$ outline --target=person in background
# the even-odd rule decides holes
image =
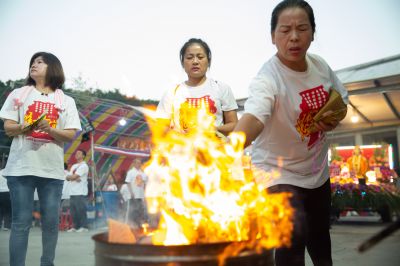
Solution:
[[[134,222],[134,226],[139,227],[146,222],[145,204],[144,199],[146,182],[148,181],[147,175],[142,171],[141,166],[142,168],[142,162],[140,158],[135,158],[133,164],[133,168],[128,171],[125,181],[130,194],[129,211],[130,215],[129,219]]]
[[[9,190],[7,184],[7,180],[3,177],[2,172],[3,171],[1,168],[0,173],[0,228],[1,230],[3,224],[3,231],[7,231],[11,229],[11,206],[10,195]]]
[[[361,149],[359,145],[356,145],[353,151],[351,156],[347,159],[347,164],[348,164],[351,176],[353,176],[358,179],[359,183],[365,185],[366,183],[366,175],[365,175],[369,169],[369,166],[368,161],[366,157],[362,155],[362,153]]]
[[[32,222],[33,201],[35,188],[37,189],[40,206],[42,238],[42,255],[40,259],[40,266],[53,265],[58,237],[59,211],[64,177],[63,172],[64,143],[72,141],[77,131],[81,129],[80,120],[74,99],[64,94],[62,88],[65,78],[61,63],[57,57],[50,53],[44,52],[38,52],[33,55],[29,63],[29,71],[25,86],[14,90],[10,93],[0,111],[0,118],[4,120],[4,128],[7,135],[13,138],[7,164],[3,172],[10,190],[12,210],[12,221],[9,246],[9,258],[11,266],[21,266],[25,265],[29,233]]]
[[[294,227],[291,246],[277,249],[275,253],[275,262],[277,266],[288,265],[292,266],[305,265],[305,249],[306,247],[314,265],[332,265],[331,243],[329,231],[330,221],[331,196],[328,163],[328,146],[326,132],[333,130],[339,124],[338,119],[327,123],[322,121],[315,124],[316,131],[311,131],[309,126],[313,124],[313,117],[328,100],[330,88],[334,88],[341,96],[346,104],[348,100],[348,93],[326,62],[321,57],[307,52],[313,40],[316,26],[312,7],[304,0],[286,0],[279,3],[272,12],[271,25],[272,41],[278,52],[264,64],[249,86],[249,96],[245,104],[245,110],[234,131],[244,132],[246,136],[246,146],[252,143],[252,161],[255,166],[265,171],[280,171],[280,177],[273,179],[258,176],[257,181],[264,185],[270,193],[288,192],[292,193],[291,202],[294,212]]]
[[[103,187],[103,191],[118,191],[117,183],[116,185],[115,182],[112,176],[111,175],[107,178],[106,182]]]
[[[122,170],[121,173],[120,177],[117,181],[118,183],[117,187],[119,188],[119,197],[120,201],[119,210],[118,216],[126,222],[124,223],[128,223],[129,215],[129,202],[131,198],[131,195],[129,190],[128,187],[129,184],[125,183],[127,172],[126,170]]]
[[[70,182],[69,186],[70,202],[70,210],[74,227],[68,230],[67,232],[88,232],[87,223],[87,206],[88,184],[88,178],[89,168],[85,160],[86,152],[80,149],[75,152],[75,158],[77,162],[73,164],[68,175],[65,180]]]
[[[211,51],[207,43],[200,39],[191,38],[187,41],[180,50],[180,58],[181,64],[187,75],[187,80],[173,88],[165,92],[156,110],[157,121],[166,127],[170,127],[185,132],[196,126],[196,122],[191,115],[197,111],[203,104],[209,113],[215,116],[215,123],[216,131],[228,136],[235,126],[238,119],[236,111],[238,107],[230,87],[223,83],[207,77],[206,73],[210,66],[211,62]]]
[[[32,226],[35,227],[40,227],[41,225],[40,205],[38,193],[36,188],[34,192],[33,203],[32,222]]]
[[[129,219],[130,204],[131,196],[130,187],[129,189],[130,184],[125,183],[123,184],[122,184],[119,192],[120,192],[121,201],[120,216],[124,218],[125,223],[128,223]]]
[[[70,187],[70,181],[67,181],[66,179],[69,174],[68,168],[68,164],[66,163],[64,163],[64,174],[65,180],[63,184],[62,194],[61,201],[61,207],[62,211],[69,209],[69,205],[70,191],[69,193]]]
[[[69,191],[70,181],[67,181],[66,179],[69,174],[68,165],[67,163],[64,163],[64,174],[65,180],[63,185],[62,196],[62,200],[68,200],[70,198]]]

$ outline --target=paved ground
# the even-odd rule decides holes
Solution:
[[[343,266],[351,266],[355,265],[370,266],[396,266],[400,265],[400,230],[390,236],[366,252],[361,254],[356,251],[357,247],[365,240],[375,233],[383,229],[387,224],[380,223],[376,217],[345,217],[340,219],[338,223],[333,226],[331,232],[334,265]],[[98,229],[83,233],[72,233],[60,232],[55,263],[56,266],[94,266],[94,257],[93,252],[95,243],[91,240],[91,236],[104,230]],[[32,228],[30,235],[26,266],[32,266],[39,265],[39,260],[41,252],[41,233],[39,228]],[[0,231],[0,266],[8,265],[8,244],[9,232]],[[307,256],[307,266],[312,264]]]

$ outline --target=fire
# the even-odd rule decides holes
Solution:
[[[291,220],[293,211],[289,203],[290,195],[282,193],[268,195],[266,190],[254,180],[260,179],[265,180],[265,176],[271,178],[271,174],[259,171],[255,172],[243,166],[242,162],[243,156],[244,134],[236,133],[230,135],[230,141],[215,135],[213,116],[208,115],[206,109],[202,108],[191,118],[196,120],[195,127],[185,132],[179,132],[172,130],[167,132],[162,128],[152,125],[154,147],[152,153],[151,159],[146,166],[145,171],[150,180],[146,190],[146,196],[149,212],[158,212],[161,216],[158,227],[152,236],[152,243],[156,245],[184,245],[200,243],[227,242],[235,242],[236,246],[229,252],[232,254],[246,248],[258,250],[290,245],[291,234],[293,227]]]

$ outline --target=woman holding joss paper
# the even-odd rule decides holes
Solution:
[[[272,12],[271,25],[271,36],[278,52],[264,64],[249,86],[249,97],[245,104],[245,111],[234,130],[246,133],[246,146],[254,141],[252,149],[252,163],[267,172],[278,171],[281,175],[275,179],[269,179],[265,176],[256,177],[257,181],[263,184],[271,193],[292,192],[291,203],[295,210],[294,227],[291,247],[277,249],[275,255],[276,265],[304,265],[305,247],[315,265],[332,265],[330,234],[329,236],[330,194],[326,132],[334,129],[346,113],[345,103],[340,116],[334,116],[316,122],[312,119],[328,101],[330,88],[335,89],[346,104],[348,96],[347,91],[327,64],[321,57],[307,52],[315,34],[315,21],[312,7],[304,0],[286,0],[279,3]]]
[[[7,98],[0,112],[0,116],[4,121],[4,128],[7,135],[13,137],[7,164],[3,172],[10,190],[11,201],[13,212],[9,247],[10,261],[10,266],[21,266],[25,264],[29,232],[32,222],[33,200],[35,188],[37,189],[39,198],[42,229],[42,236],[43,250],[40,265],[54,265],[55,250],[58,237],[59,209],[64,179],[64,142],[71,141],[77,130],[81,129],[79,117],[75,103],[71,97],[64,95],[61,89],[65,80],[63,69],[59,59],[52,54],[44,52],[40,52],[33,55],[30,61],[26,86],[13,90]],[[44,118],[37,122],[44,115]]]
[[[166,92],[163,96],[157,108],[157,117],[159,122],[178,130],[187,131],[196,126],[196,113],[202,105],[206,108],[208,113],[215,116],[215,121],[216,131],[226,135],[232,131],[238,121],[236,110],[238,107],[230,87],[223,83],[207,77],[206,73],[211,63],[211,51],[207,43],[200,39],[191,38],[187,41],[180,50],[180,58],[181,64],[187,75],[187,80]]]

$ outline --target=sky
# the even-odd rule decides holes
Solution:
[[[107,90],[117,88],[124,94],[142,99],[159,100],[165,91],[186,79],[186,75],[180,64],[179,57],[180,48],[191,37],[201,38],[209,44],[213,56],[210,70],[207,75],[230,85],[236,98],[247,98],[249,84],[264,62],[276,53],[276,48],[271,44],[270,27],[270,17],[273,9],[279,1],[275,0],[204,0],[200,1],[178,0],[0,0],[0,80],[4,81],[25,78],[28,72],[29,61],[34,52],[43,51],[55,54],[62,63],[69,87],[76,85],[75,80],[80,77],[89,87]],[[308,52],[319,54],[326,60],[333,70],[337,70],[390,56],[400,54],[400,0],[337,0],[333,1],[308,0],[314,11],[316,22],[316,34]]]

